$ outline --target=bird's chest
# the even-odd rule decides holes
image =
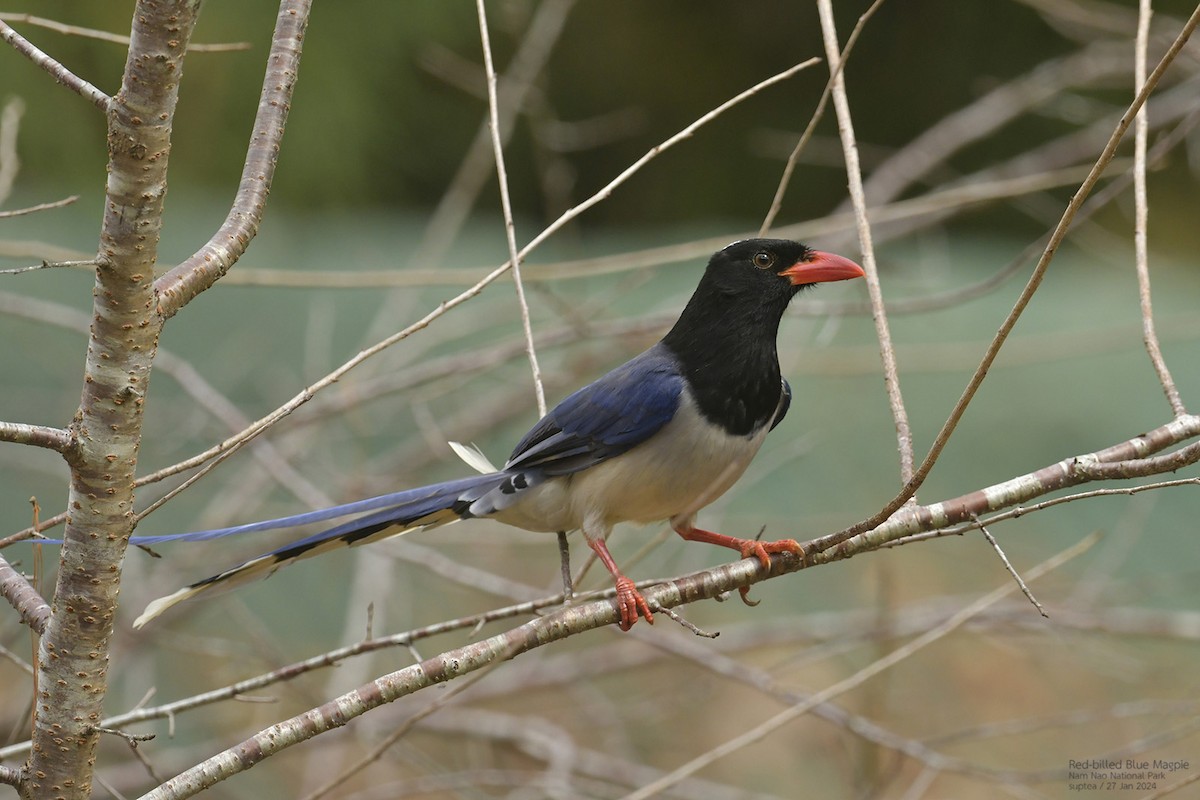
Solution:
[[[722,495],[739,479],[761,446],[769,427],[766,423],[747,435],[732,435],[705,419],[694,399],[685,393],[676,416],[658,433],[628,452],[571,477],[569,495],[573,514],[581,524],[590,517],[609,525],[624,521],[648,522],[677,517],[689,517]]]

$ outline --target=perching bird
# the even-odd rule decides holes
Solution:
[[[626,631],[641,617],[652,623],[651,607],[612,559],[605,542],[615,523],[667,521],[682,538],[731,548],[770,567],[770,553],[802,551],[793,539],[759,543],[695,528],[696,513],[726,492],[743,473],[770,431],[782,420],[790,405],[791,389],[780,373],[776,342],[781,317],[796,292],[812,284],[862,277],[863,269],[850,260],[788,240],[750,239],[735,242],[713,255],[696,290],[673,328],[654,346],[563,400],[525,435],[501,470],[281,519],[171,537],[140,537],[143,543],[183,538],[197,539],[299,525],[370,510],[367,514],[253,559],[152,602],[133,625],[140,627],[173,605],[213,588],[267,576],[292,562],[338,548],[372,542],[407,532],[474,517],[489,517],[526,530],[550,532],[581,530],[588,544],[614,578],[621,628]]]

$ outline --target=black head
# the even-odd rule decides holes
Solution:
[[[734,435],[746,435],[770,421],[779,406],[782,387],[775,340],[781,318],[792,297],[803,287],[822,282],[862,277],[862,268],[847,259],[811,249],[797,242],[777,239],[750,239],[735,242],[713,255],[696,290],[676,324],[661,342],[678,360],[693,395],[705,417]]]
[[[800,242],[778,239],[747,239],[732,243],[712,256],[702,282],[709,284],[712,290],[724,295],[752,294],[772,305],[782,299],[784,303],[802,288],[816,283],[849,279],[863,276],[863,271],[857,264],[840,256],[813,250]]]

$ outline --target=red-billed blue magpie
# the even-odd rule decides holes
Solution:
[[[177,603],[210,589],[266,576],[292,562],[338,548],[372,542],[418,528],[426,528],[475,517],[489,517],[526,530],[551,532],[581,530],[588,544],[615,579],[621,629],[627,630],[641,617],[653,622],[650,606],[612,559],[605,540],[616,523],[668,521],[682,538],[732,548],[769,566],[771,552],[803,553],[795,540],[761,542],[705,531],[694,526],[697,513],[728,490],[744,472],[770,430],[780,423],[789,408],[792,390],[781,375],[776,346],[778,328],[785,309],[800,289],[818,283],[862,277],[863,269],[850,260],[788,240],[750,239],[733,243],[712,256],[696,290],[675,325],[656,345],[561,401],[522,438],[501,470],[280,519],[174,536],[135,538],[140,543],[207,538],[301,525],[367,511],[371,512],[253,559],[152,602],[134,624],[138,628]]]

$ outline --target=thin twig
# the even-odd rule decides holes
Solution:
[[[875,0],[872,4],[859,18],[837,60],[836,65],[831,65],[833,71],[826,84],[815,110],[787,160],[770,207],[759,229],[759,236],[765,236],[773,224],[782,206],[782,202],[800,155],[811,138],[817,125],[822,118],[830,96],[835,78],[843,73],[846,62],[864,26],[884,0]]]
[[[79,195],[73,195],[57,201],[53,201],[23,208],[4,211],[0,211],[0,219],[8,219],[66,206],[75,202],[79,199]]]
[[[722,758],[745,748],[761,740],[784,725],[806,714],[815,707],[849,691],[952,632],[982,611],[1005,598],[1016,588],[1014,584],[1006,583],[962,609],[940,624],[846,678],[812,695],[805,701],[788,708],[741,735],[683,765],[661,779],[625,796],[621,800],[646,800]],[[1098,540],[1095,535],[1076,543],[1030,570],[1030,580],[1034,580],[1085,552]]]
[[[6,42],[36,65],[48,72],[56,81],[88,100],[100,110],[107,112],[112,98],[85,80],[75,75],[61,64],[38,48],[18,33],[4,21],[0,19],[0,41]]]
[[[1179,391],[1162,354],[1153,316],[1148,258],[1148,207],[1146,181],[1148,126],[1148,109],[1144,105],[1139,111],[1135,120],[1134,183],[1135,214],[1134,237],[1136,270],[1145,347],[1173,413],[1179,417],[1187,413]],[[1145,83],[1148,40],[1152,13],[1150,0],[1140,0],[1135,50],[1135,86],[1140,87]]]
[[[703,630],[672,609],[659,606],[655,606],[653,610],[662,613],[695,635],[704,638],[715,639],[719,636],[719,632],[711,632]]]
[[[972,518],[977,523],[978,528],[1000,558],[1005,568],[1015,580],[1022,591],[1043,617],[1050,618],[1044,608],[1034,596],[1023,579],[1011,563],[997,541],[984,524],[978,522],[978,516],[973,514]]]
[[[155,784],[161,784],[164,779],[159,775],[142,749],[138,748],[136,740],[128,740],[129,750],[134,757],[143,767],[148,775]]]
[[[112,735],[123,739],[135,749],[138,743],[150,741],[156,738],[156,734],[133,734],[117,729],[102,727],[94,727],[93,730],[98,733]]]
[[[1069,202],[1047,243],[1030,278],[990,344],[980,363],[934,441],[928,453],[906,486],[875,515],[834,534],[822,538],[811,544],[817,551],[827,549],[879,525],[890,517],[913,496],[930,472],[1017,322],[1039,287],[1076,214],[1099,180],[1138,111],[1157,86],[1163,74],[1183,48],[1200,22],[1199,4],[1121,118],[1087,176]]]
[[[500,120],[497,96],[497,78],[494,66],[484,0],[477,0],[476,5],[485,68],[492,146],[498,180],[507,245],[526,346],[526,350],[532,373],[539,416],[544,416],[547,410],[543,383],[534,341],[529,309],[521,276],[521,260],[516,242],[514,222],[500,131]]]
[[[0,270],[0,274],[8,274],[12,275],[25,273],[47,269],[91,267],[95,266],[98,262],[94,259],[87,260],[65,261],[44,261],[40,264],[26,267],[6,269]]]
[[[25,13],[0,12],[0,20],[23,23],[53,31],[62,35],[75,36],[128,46],[131,40],[128,36],[95,29],[66,24],[56,20],[39,17]],[[205,44],[189,43],[187,52],[226,52],[248,50],[253,46],[248,42]]]
[[[908,484],[913,477],[914,461],[912,434],[900,387],[898,371],[879,279],[868,218],[860,164],[843,72],[839,68],[839,47],[831,0],[817,0],[825,49],[831,72],[831,89],[845,161],[850,195],[853,205],[863,264],[881,356],[884,381],[896,431],[900,461],[900,476],[902,484]]]

